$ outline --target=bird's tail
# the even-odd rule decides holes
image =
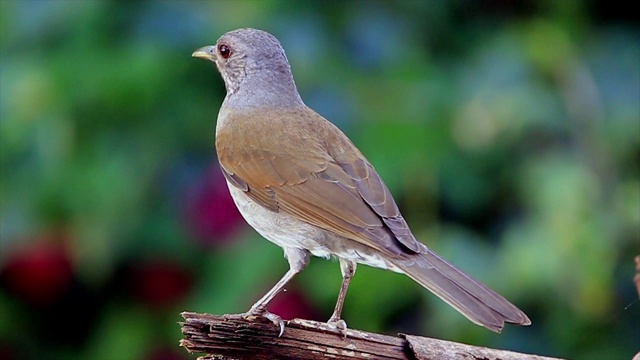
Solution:
[[[452,265],[431,251],[428,250],[417,255],[411,262],[399,262],[395,264],[408,276],[432,292],[457,310],[471,321],[496,332],[501,332],[505,322],[523,325],[530,325],[531,321],[522,311],[494,291],[479,282],[474,280]]]

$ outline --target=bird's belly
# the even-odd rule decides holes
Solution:
[[[304,249],[309,251],[315,256],[328,258],[333,254],[327,246],[322,244],[325,237],[324,231],[281,212],[274,212],[265,208],[257,203],[245,194],[242,190],[237,188],[231,184],[227,183],[232,197],[239,211],[244,218],[257,232],[268,240],[281,247],[286,247]]]
[[[398,272],[403,272],[374,249],[366,246],[355,241],[338,236],[297,219],[285,213],[271,211],[260,205],[246,195],[243,191],[228,183],[229,190],[238,209],[246,221],[263,237],[281,247],[305,249],[315,256],[327,258],[333,256],[366,265]]]

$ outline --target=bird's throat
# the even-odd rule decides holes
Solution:
[[[267,106],[274,107],[294,107],[304,105],[303,101],[298,93],[294,80],[291,76],[279,81],[275,81],[272,73],[266,71],[258,74],[249,74],[239,83],[235,89],[231,89],[227,86],[227,95],[224,101],[223,106],[231,108],[241,109],[256,108]]]

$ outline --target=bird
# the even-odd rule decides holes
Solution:
[[[218,113],[215,134],[215,146],[220,166],[235,204],[245,220],[263,237],[282,248],[290,268],[279,281],[242,316],[266,317],[279,327],[281,337],[284,331],[284,323],[279,316],[268,311],[267,304],[299,273],[308,265],[311,256],[337,259],[341,268],[342,282],[334,310],[327,323],[341,331],[346,331],[346,322],[340,317],[348,288],[358,263],[404,274],[436,295],[474,323],[499,333],[507,323],[529,326],[531,322],[525,313],[493,290],[464,273],[431,250],[414,236],[387,187],[374,167],[340,129],[306,105],[298,92],[286,54],[278,39],[266,31],[249,28],[243,28],[224,33],[215,44],[199,48],[192,53],[193,57],[213,62],[221,75],[227,92]]]

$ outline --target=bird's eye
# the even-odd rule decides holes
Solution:
[[[218,46],[218,50],[221,56],[225,59],[227,59],[231,54],[231,50],[229,46],[225,44],[222,44]]]

